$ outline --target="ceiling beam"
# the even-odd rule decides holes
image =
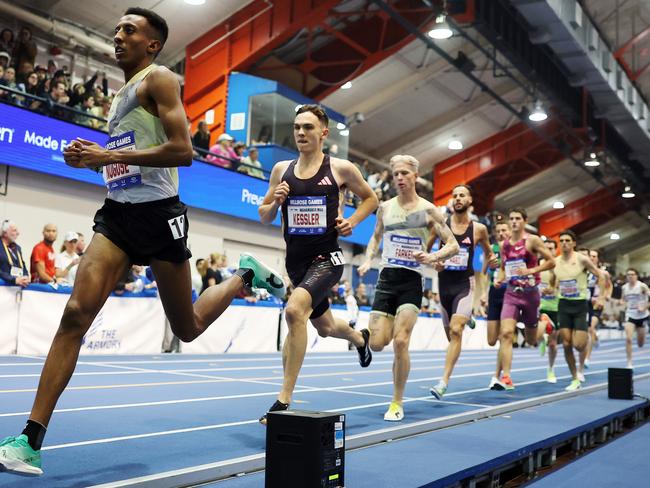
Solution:
[[[389,154],[392,154],[405,147],[412,147],[422,142],[423,139],[431,139],[434,133],[442,129],[448,125],[472,114],[494,100],[493,95],[483,92],[473,99],[465,103],[458,104],[454,109],[439,115],[423,123],[415,129],[405,132],[376,148],[373,152],[376,157],[383,157]],[[497,86],[492,90],[502,97],[518,89],[518,87],[513,81],[507,81]]]

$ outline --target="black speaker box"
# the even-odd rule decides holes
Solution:
[[[626,399],[630,400],[634,398],[633,383],[633,370],[630,368],[608,368],[608,397],[611,399]]]

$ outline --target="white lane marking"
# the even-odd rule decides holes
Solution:
[[[248,420],[241,421],[187,428],[124,436],[67,443],[45,447],[41,448],[44,450],[52,450],[65,448],[108,443],[153,437],[208,430],[210,430],[257,423],[259,420]],[[334,412],[345,411],[351,411],[388,405],[390,402],[377,403],[340,408],[331,409],[326,411]],[[437,402],[429,396],[427,397],[420,397],[404,400],[404,404],[417,401]],[[456,392],[455,395],[485,390],[485,388],[480,390],[468,390],[464,392]],[[528,384],[545,382],[545,380],[537,380],[519,384]],[[604,369],[586,373],[590,375],[607,371]],[[468,412],[464,412],[460,414],[445,416],[445,418],[452,418],[458,415],[466,414]],[[566,379],[570,377],[568,374],[564,376],[559,376],[558,379]],[[644,363],[642,366],[650,365],[650,363]],[[513,402],[508,402],[501,405],[506,405]]]

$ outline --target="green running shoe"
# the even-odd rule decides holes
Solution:
[[[472,317],[470,317],[468,323],[467,321],[467,326],[472,330],[476,327],[476,323],[474,318]]]
[[[240,257],[239,268],[244,268],[251,269],[255,275],[252,281],[252,288],[265,289],[272,295],[279,299],[283,298],[286,293],[285,286],[280,274],[272,270],[252,255],[244,252]]]
[[[581,383],[578,378],[571,381],[571,382],[565,389],[565,391],[575,391],[581,388]]]
[[[0,471],[4,471],[15,474],[25,476],[39,476],[43,474],[41,467],[41,458],[40,451],[34,451],[29,444],[27,436],[23,434],[17,437],[7,437],[0,442]]]

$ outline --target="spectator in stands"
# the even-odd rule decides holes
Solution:
[[[379,171],[372,171],[370,175],[366,179],[370,187],[374,190],[379,186],[380,178],[381,180],[381,175]]]
[[[370,175],[370,165],[368,160],[364,160],[359,166],[359,169],[364,179],[367,180],[369,175]]]
[[[203,289],[203,277],[205,276],[208,266],[208,262],[202,258],[198,258],[195,263],[195,269],[192,273],[192,283],[193,289],[197,295],[201,293]]]
[[[17,87],[19,90],[34,96],[40,96],[40,87],[38,82],[38,78],[35,72],[30,72],[26,78],[25,83],[19,83]],[[35,110],[39,108],[41,104],[41,102],[25,97],[20,97],[16,96],[15,98],[19,105],[27,107],[31,110]]]
[[[82,256],[84,254],[86,245],[85,244],[85,238],[83,233],[79,232],[77,232],[78,238],[77,244],[75,248],[75,251],[78,256]]]
[[[431,289],[424,289],[421,307],[421,313],[424,313],[430,316],[438,311],[438,302],[437,295],[433,293]]]
[[[76,252],[76,247],[78,240],[78,236],[76,232],[72,231],[67,231],[64,237],[64,242],[61,247],[60,252],[55,259],[55,275],[58,283],[62,285],[71,287],[73,286],[80,259]]]
[[[201,120],[198,125],[197,130],[192,138],[193,145],[198,148],[203,150],[208,151],[210,146],[210,133],[207,122]]]
[[[35,42],[32,37],[32,32],[28,27],[23,26],[20,31],[19,36],[14,48],[12,56],[14,66],[22,72],[26,72],[27,70],[23,71],[23,67],[25,63],[30,63],[29,71],[33,70],[35,59],[37,52],[37,47]]]
[[[336,284],[331,287],[329,294],[330,303],[335,304],[345,304],[345,294],[344,296],[345,288],[342,282],[341,284]]]
[[[8,88],[18,89],[16,82],[16,75],[15,68],[11,67],[7,67],[4,71],[3,79],[3,83],[4,85],[10,87]]]
[[[11,57],[8,51],[0,51],[0,66],[6,69],[10,65]]]
[[[0,238],[2,242],[3,252],[0,252],[0,278],[8,284],[24,287],[28,285],[30,281],[29,274],[23,257],[21,248],[16,242],[19,235],[18,229],[15,223],[9,220],[4,220],[0,225]]]
[[[92,93],[84,93],[81,99],[81,103],[75,106],[74,108],[81,112],[94,117],[94,103],[95,99]],[[74,114],[74,121],[75,123],[97,129],[101,123],[99,120],[79,114]]]
[[[220,256],[218,269],[221,275],[222,279],[226,280],[231,277],[235,273],[235,269],[228,267],[228,260],[226,254],[221,254]]]
[[[357,287],[356,290],[355,296],[358,306],[370,306],[369,298],[368,298],[365,284],[361,282]]]
[[[262,170],[262,165],[258,158],[259,154],[257,147],[251,146],[248,150],[248,156],[243,157],[241,161],[242,164],[238,167],[238,171],[257,178],[266,179]]]
[[[203,286],[201,291],[201,295],[208,287],[216,285],[222,282],[223,280],[221,273],[219,271],[219,264],[221,261],[221,255],[218,253],[212,253],[209,258],[209,265],[203,277]]]
[[[228,134],[224,133],[219,136],[216,144],[210,147],[209,152],[212,153],[206,156],[206,161],[225,168],[229,168],[233,167],[238,158],[232,147],[234,139]]]
[[[8,53],[12,53],[15,49],[14,34],[12,30],[8,28],[4,28],[0,33],[0,50]]]
[[[53,245],[57,238],[57,226],[51,223],[47,223],[43,229],[43,240],[34,246],[30,259],[31,281],[35,283],[56,283],[55,270],[55,254]]]
[[[49,92],[47,98],[48,103],[46,109],[49,114],[54,117],[65,119],[67,115],[66,111],[57,105],[65,105],[70,101],[66,91],[66,87],[64,83],[60,81],[55,82],[53,81]]]

